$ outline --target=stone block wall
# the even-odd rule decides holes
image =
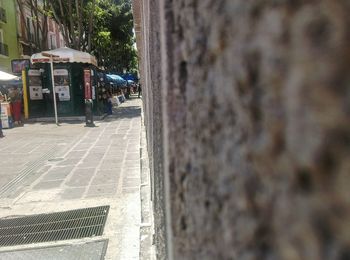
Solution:
[[[152,158],[155,198],[159,229],[159,258],[192,259],[350,259],[350,107],[350,50],[350,3],[345,0],[257,0],[144,0],[147,7],[142,12],[143,32],[148,38],[142,42],[142,76],[146,93],[145,106],[153,108],[147,110],[149,146],[152,150]]]

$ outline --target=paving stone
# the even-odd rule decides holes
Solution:
[[[62,185],[63,180],[55,180],[53,181],[44,181],[40,182],[33,187],[34,190],[40,190],[51,189],[60,187],[61,183]]]
[[[9,174],[7,173],[11,174],[13,172],[18,172],[22,170],[23,168],[23,166],[21,165],[11,165],[9,166],[1,166],[0,173],[0,177],[2,173],[3,174]],[[6,161],[5,158],[4,161]]]
[[[85,160],[79,163],[79,168],[88,168],[97,167],[99,163],[99,160]]]
[[[78,188],[65,188],[60,195],[62,199],[78,199],[83,197],[84,193],[86,188],[82,188],[80,187]]]
[[[44,190],[33,190],[25,193],[16,203],[17,204],[32,202],[46,201],[50,201],[57,200],[59,192],[62,191],[59,189],[48,189]]]
[[[98,171],[94,177],[92,181],[91,185],[101,185],[105,184],[118,183],[120,176],[121,171],[115,170],[105,170],[103,171]]]
[[[0,176],[0,187],[4,186],[5,185],[9,182],[14,179],[14,177],[9,171],[9,174],[5,174],[1,173]]]
[[[140,178],[124,178],[123,181],[123,188],[126,187],[139,187],[140,185]]]
[[[43,180],[57,180],[64,179],[69,175],[73,168],[73,166],[67,166],[63,167],[54,167],[49,170],[43,178]]]
[[[125,176],[129,176],[140,175],[140,168],[139,168],[133,167],[135,168],[123,168],[123,175]]]
[[[117,157],[106,157],[108,158],[104,158],[102,162],[108,164],[121,164],[123,163],[123,159],[125,158]]]
[[[90,186],[88,191],[86,197],[99,197],[103,196],[116,194],[117,190],[117,186],[114,184],[110,184],[108,185],[98,185]]]
[[[107,169],[109,169],[118,168],[118,169],[123,167],[123,160],[107,161],[103,160],[100,166],[100,168]]]
[[[125,160],[124,165],[125,168],[139,168],[140,166],[140,160]]]
[[[96,156],[92,155],[88,155],[87,158],[86,156],[82,162],[84,164],[90,163],[93,162],[99,163],[99,161],[101,161],[103,157],[102,155]]]
[[[74,151],[80,151],[89,149],[91,146],[91,144],[80,144],[76,146],[73,150]]]
[[[81,151],[73,151],[69,153],[66,155],[66,158],[71,158],[69,159],[78,158],[82,158],[85,154],[87,152]]]
[[[58,163],[57,166],[67,166],[71,165],[73,166],[77,164],[81,159],[79,158],[68,158],[70,159],[66,159],[61,162]]]
[[[93,148],[93,149],[89,151],[88,155],[92,155],[101,156],[103,157],[105,155],[106,151],[106,150],[101,151],[99,150],[95,150],[95,148]]]
[[[140,192],[140,188],[138,187],[139,188],[133,187],[123,187],[122,190],[123,193],[136,193]]]
[[[80,175],[89,176],[87,175],[91,176],[94,175],[95,171],[96,168],[88,167],[90,168],[76,168],[74,171],[74,175]]]
[[[140,145],[138,144],[131,144],[133,145],[129,144],[127,148],[127,152],[134,152],[139,151],[140,147]]]
[[[45,165],[43,166],[36,171],[39,173],[45,173],[49,171],[49,169],[53,166],[49,165]]]
[[[89,183],[92,177],[92,176],[81,174],[77,175],[73,175],[65,184],[66,186],[71,187],[77,187],[88,186]]]
[[[104,159],[120,159],[124,158],[125,154],[126,151],[110,152],[110,151],[105,155]]]
[[[109,145],[111,141],[109,140],[105,141],[100,141],[96,143],[97,146],[108,147],[108,145]]]
[[[125,159],[128,160],[139,160],[140,158],[140,153],[138,152],[134,152],[136,153],[126,153],[126,155]]]

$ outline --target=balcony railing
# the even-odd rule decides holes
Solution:
[[[0,7],[0,22],[6,23],[7,22],[6,15],[6,10],[4,8]]]
[[[9,56],[8,47],[8,45],[0,42],[0,55]]]

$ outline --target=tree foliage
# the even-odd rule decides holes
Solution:
[[[50,4],[52,16],[59,24],[65,40],[68,46],[75,49],[92,53],[97,57],[99,64],[108,70],[120,73],[125,69],[128,71],[135,71],[137,67],[136,51],[134,47],[133,19],[132,15],[131,0],[51,0]]]

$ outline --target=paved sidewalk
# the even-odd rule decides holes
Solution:
[[[22,127],[3,131],[6,137],[0,140],[0,217],[46,213],[88,207],[104,205],[110,205],[110,210],[103,238],[110,239],[105,259],[139,259],[139,243],[141,215],[140,194],[140,151],[141,125],[141,99],[132,99],[123,104],[114,111],[114,115],[96,123],[97,127],[93,128],[86,128],[83,123],[64,123],[59,126],[52,124],[41,123],[29,124]],[[31,245],[0,248],[0,252],[6,250],[37,247],[37,245]],[[40,245],[60,244],[58,242],[48,242]]]

